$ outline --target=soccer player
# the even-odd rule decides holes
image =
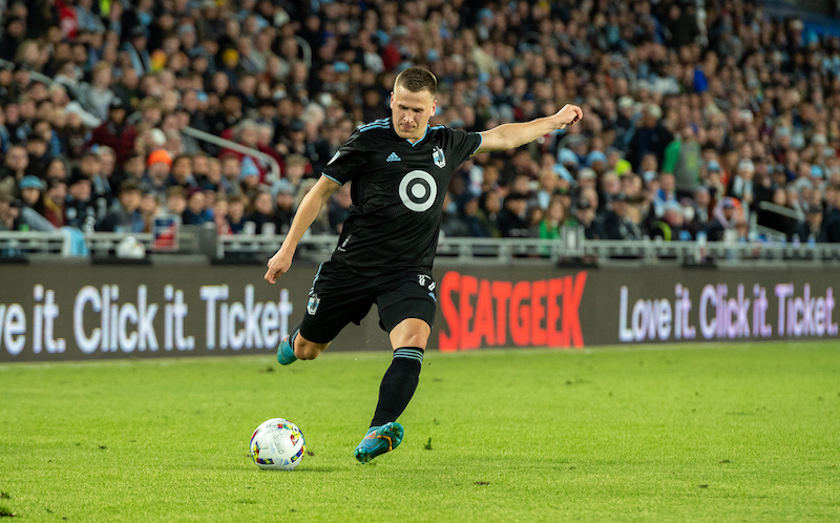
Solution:
[[[443,201],[453,173],[470,155],[519,147],[553,131],[578,122],[583,115],[579,106],[567,105],[553,115],[522,123],[505,124],[477,134],[428,124],[435,111],[437,80],[428,69],[411,66],[398,75],[390,100],[391,116],[359,127],[326,165],[314,187],[303,199],[280,249],[268,262],[264,278],[272,284],[289,269],[299,241],[336,189],[351,182],[352,205],[332,256],[317,269],[303,320],[278,347],[277,360],[284,365],[317,357],[350,321],[359,324],[376,302],[381,326],[388,333],[393,349],[393,360],[381,382],[378,402],[370,427],[355,451],[355,458],[364,463],[397,447],[403,439],[403,428],[396,420],[406,408],[417,387],[424,351],[434,323],[436,295],[432,269],[439,233]]]

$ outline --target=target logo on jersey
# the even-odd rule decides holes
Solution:
[[[420,170],[414,170],[407,173],[402,179],[399,186],[399,196],[404,205],[409,209],[416,212],[423,212],[428,210],[433,206],[437,196],[437,185],[433,176],[427,172]]]

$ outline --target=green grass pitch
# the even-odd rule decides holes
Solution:
[[[840,343],[743,344],[572,351],[508,350],[426,355],[418,393],[401,419],[407,434],[400,448],[362,466],[352,454],[372,415],[380,379],[391,359],[387,352],[327,353],[317,360],[280,368],[269,356],[46,364],[0,365],[0,517],[4,521],[559,521],[840,521]],[[259,471],[248,455],[249,435],[262,420],[285,416],[300,425],[309,451],[296,471]]]

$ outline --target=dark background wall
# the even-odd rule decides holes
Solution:
[[[840,269],[719,269],[651,268],[579,270],[514,266],[502,267],[449,266],[436,269],[438,313],[429,347],[447,351],[492,347],[540,347],[577,348],[610,344],[814,338],[837,338],[838,315],[834,302],[840,276]],[[260,266],[120,266],[86,265],[6,266],[0,273],[0,362],[264,353],[272,355],[278,342],[302,316],[316,267],[297,265],[274,286],[264,283]],[[379,329],[375,306],[361,326],[349,325],[329,350],[389,350],[387,336]]]

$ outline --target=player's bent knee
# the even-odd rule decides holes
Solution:
[[[405,347],[417,347],[425,350],[426,345],[428,337],[422,333],[418,333],[403,337],[400,346]]]
[[[424,320],[417,318],[409,318],[400,322],[395,328],[390,331],[389,336],[393,348],[408,347],[417,347],[425,350],[428,338],[430,334],[431,328]]]

